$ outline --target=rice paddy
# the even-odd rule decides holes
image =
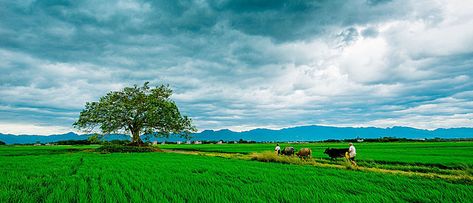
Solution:
[[[436,165],[448,167],[463,167],[468,166],[473,167],[473,153],[468,153],[473,151],[473,142],[392,142],[388,143],[354,143],[357,150],[357,160],[384,163],[416,163],[428,165]],[[261,144],[200,144],[196,145],[180,144],[168,144],[158,146],[163,149],[171,149],[197,151],[235,153],[249,154],[255,152],[272,151],[276,144],[274,143],[267,143]],[[281,143],[281,147],[292,146],[297,150],[305,147],[313,149],[313,157],[328,159],[327,155],[323,153],[326,148],[348,148],[348,143]]]
[[[0,202],[473,202],[473,185],[471,181],[454,181],[447,179],[414,175],[410,176],[362,170],[316,166],[312,165],[263,162],[253,159],[225,158],[207,155],[202,156],[182,153],[151,152],[147,153],[111,153],[107,154],[97,153],[91,149],[99,146],[81,146],[77,147],[67,146],[6,146],[0,148]],[[383,160],[382,155],[374,155],[378,150],[385,149],[389,151],[399,148],[397,151],[401,159],[389,154],[384,159],[389,165],[406,157],[405,163],[424,163],[424,167],[434,168],[428,164],[439,164],[451,167],[470,166],[473,143],[464,143],[423,143],[428,145],[405,143],[378,143],[357,145],[358,153],[365,160]],[[233,144],[229,145],[181,145],[193,150],[197,148],[213,151],[228,151],[246,156],[266,151],[270,144]],[[329,145],[314,145],[314,163],[332,163],[316,151]],[[448,154],[431,162],[423,155],[431,151],[430,157],[440,151]],[[452,158],[462,150],[466,150],[460,158]],[[164,144],[161,148],[179,148]],[[402,154],[411,149],[412,155]]]

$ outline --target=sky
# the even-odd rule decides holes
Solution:
[[[260,128],[276,129],[300,125],[361,126],[389,127],[404,126],[426,129],[461,127],[473,127],[473,1],[459,0],[352,0],[348,1],[332,0],[321,1],[213,0],[205,1],[79,0],[75,1],[27,0],[16,1],[0,0],[0,133],[29,134],[54,134],[76,131],[71,127],[87,101],[96,101],[108,92],[149,81],[151,85],[169,84],[174,91],[172,98],[183,114],[191,117],[199,130],[225,128],[238,131]]]

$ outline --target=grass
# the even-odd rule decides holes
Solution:
[[[407,176],[332,168],[315,167],[306,165],[269,163],[236,159],[173,153],[119,153],[103,154],[93,152],[87,147],[52,146],[46,147],[0,147],[0,202],[473,202],[473,185],[469,183],[461,183],[416,176]],[[71,151],[67,149],[79,149]]]
[[[355,143],[357,150],[357,164],[362,167],[366,167],[387,170],[396,170],[409,172],[430,173],[444,175],[453,175],[457,177],[468,176],[468,181],[473,174],[473,153],[468,153],[473,151],[473,142],[392,142],[390,143]],[[256,153],[261,153],[265,151],[272,150],[275,144],[224,144],[180,145],[172,144],[160,145],[160,149],[185,150],[191,151],[196,150],[206,152],[236,153],[249,154]],[[344,159],[338,159],[338,161],[331,161],[326,154],[323,153],[326,148],[331,147],[340,148],[347,147],[347,143],[303,143],[295,144],[281,143],[281,147],[294,146],[297,150],[306,147],[313,149],[313,156],[318,163],[344,165]]]
[[[452,170],[433,168],[412,165],[406,166],[378,165],[378,164],[370,165],[362,162],[356,166],[352,165],[348,160],[342,160],[335,162],[315,159],[307,158],[302,159],[295,156],[285,156],[277,155],[273,152],[269,151],[252,153],[249,155],[244,155],[236,156],[235,154],[228,156],[224,156],[220,155],[221,157],[242,159],[243,160],[249,159],[264,162],[270,162],[303,165],[309,165],[318,167],[331,168],[346,169],[380,173],[398,174],[408,176],[420,176],[430,178],[439,178],[450,181],[460,183],[473,184],[473,177],[469,171],[465,170]],[[212,156],[212,152],[202,152],[201,155]]]
[[[6,145],[4,146],[0,146],[0,156],[31,156],[48,155],[57,154],[72,153],[90,149],[94,149],[100,147],[100,145],[88,145],[68,146],[64,145],[46,146],[33,146],[29,145],[23,146]]]
[[[473,168],[473,152],[473,142],[395,142],[393,143],[355,143],[357,151],[357,159],[371,163],[384,164],[395,164],[399,165],[412,164],[417,164],[430,167],[449,168],[458,168],[460,169]],[[208,144],[194,145],[180,144],[182,145],[172,144],[160,145],[160,149],[195,150],[200,151],[215,152],[238,153],[249,154],[255,152],[261,152],[275,149],[275,144],[261,144]],[[313,143],[293,144],[281,143],[281,147],[294,146],[296,150],[307,147],[313,150],[313,157],[319,159],[328,159],[327,155],[323,153],[325,149],[329,147],[338,148],[348,148],[347,143]]]
[[[141,152],[156,152],[161,151],[159,148],[155,147],[149,147],[129,146],[117,145],[111,144],[113,145],[105,145],[95,149],[96,152],[107,153],[115,153],[119,152],[122,153]]]

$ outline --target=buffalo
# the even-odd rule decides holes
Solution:
[[[312,150],[308,148],[303,148],[299,150],[296,154],[299,158],[310,158],[312,153]]]
[[[282,155],[286,155],[290,156],[294,155],[294,147],[285,147],[281,152]]]
[[[345,157],[346,151],[347,153],[349,149],[347,148],[340,149],[332,148],[327,148],[324,153],[328,155],[332,160],[336,158],[343,157]]]

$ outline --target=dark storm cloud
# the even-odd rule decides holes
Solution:
[[[147,47],[161,46],[175,53],[187,55],[195,54],[199,50],[203,49],[213,37],[219,38],[222,34],[215,30],[216,26],[226,26],[225,29],[230,29],[242,32],[246,34],[267,37],[278,42],[283,42],[295,40],[308,40],[315,37],[322,32],[329,32],[333,26],[341,26],[380,21],[397,16],[401,16],[407,9],[401,9],[387,16],[383,11],[399,5],[370,6],[363,2],[353,1],[348,2],[342,1],[224,1],[210,2],[164,1],[149,2],[137,1],[121,1],[117,3],[105,1],[35,1],[30,4],[22,4],[14,2],[4,2],[2,6],[2,27],[7,28],[3,34],[5,39],[0,42],[1,46],[28,52],[40,57],[55,60],[66,61],[101,60],[92,56],[112,55],[121,50],[110,50],[110,46],[117,45]],[[232,41],[219,41],[223,47]],[[204,43],[199,43],[193,39],[202,39]]]
[[[345,1],[338,0],[322,1],[230,1],[226,0],[204,1],[149,1],[131,0],[109,1],[4,1],[0,2],[0,112],[0,123],[27,123],[44,126],[70,126],[85,102],[96,100],[106,92],[150,80],[153,85],[169,83],[175,91],[174,97],[183,112],[193,117],[199,128],[219,128],[246,129],[254,127],[279,127],[308,124],[351,125],[371,125],[386,126],[411,122],[413,126],[429,128],[443,126],[472,125],[468,91],[473,89],[471,69],[473,65],[470,30],[471,21],[465,5],[448,7],[440,2],[371,0]],[[421,122],[422,116],[447,120],[455,118],[449,123],[431,124]],[[465,123],[452,123],[464,118]]]

